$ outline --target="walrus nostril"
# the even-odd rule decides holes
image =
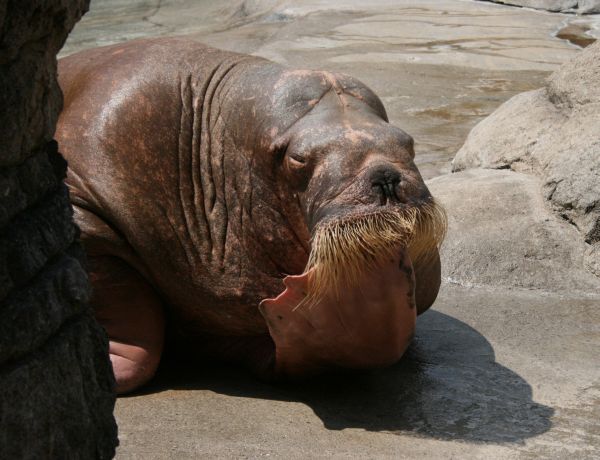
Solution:
[[[387,167],[383,168],[378,168],[373,171],[370,176],[372,189],[373,188],[379,196],[381,205],[385,205],[389,201],[399,201],[399,197],[397,191],[398,186],[401,182],[401,177],[400,173]]]

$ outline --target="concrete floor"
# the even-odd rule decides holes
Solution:
[[[446,280],[434,309],[419,318],[417,338],[400,364],[382,371],[325,377],[295,385],[275,386],[264,384],[238,370],[215,364],[166,363],[153,383],[141,393],[118,399],[116,410],[121,442],[117,458],[348,458],[550,458],[592,459],[600,457],[600,297],[597,291],[571,293],[556,289],[512,289],[491,285],[465,286]],[[382,97],[393,122],[416,137],[419,167],[429,179],[449,171],[449,162],[473,125],[515,93],[540,86],[545,76],[579,49],[553,35],[574,17],[462,0],[385,1],[287,1],[265,0],[219,2],[183,0],[92,0],[92,9],[69,38],[62,55],[86,48],[144,36],[187,34],[214,46],[261,55],[290,65],[342,71],[359,77]]]
[[[559,458],[594,459],[600,454],[600,373],[597,362],[600,315],[600,297],[561,297],[548,293],[464,287],[445,285],[434,309],[419,318],[416,340],[400,363],[389,369],[367,373],[332,376],[290,386],[266,385],[237,370],[208,364],[189,368],[182,364],[165,367],[154,383],[142,394],[118,400],[116,413],[120,428],[119,458],[324,458]]]

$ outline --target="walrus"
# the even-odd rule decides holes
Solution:
[[[266,379],[297,379],[337,369],[366,369],[392,365],[403,355],[414,334],[416,316],[432,306],[440,285],[439,247],[445,231],[445,215],[428,190],[414,162],[413,138],[389,122],[382,101],[365,85],[351,76],[323,71],[291,69],[262,58],[214,49],[183,37],[140,40],[86,51],[59,60],[59,82],[64,94],[64,106],[55,135],[68,162],[67,186],[88,259],[94,314],[108,334],[117,393],[130,392],[152,379],[165,348],[237,362]]]

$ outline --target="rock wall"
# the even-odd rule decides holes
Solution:
[[[549,209],[541,192],[541,182],[539,177],[507,170],[470,169],[462,172],[435,177],[427,183],[431,192],[448,211],[449,226],[448,235],[442,246],[442,268],[444,280],[449,283],[466,287],[489,287],[500,288],[508,295],[508,291],[521,289],[575,296],[597,295],[600,291],[600,279],[585,269],[586,248],[576,229]]]
[[[2,141],[0,159],[0,458],[110,458],[114,456],[117,439],[117,428],[112,413],[115,401],[112,371],[108,358],[107,339],[103,330],[97,325],[87,304],[90,290],[83,264],[84,254],[77,240],[78,230],[73,223],[67,190],[63,183],[67,165],[52,138],[62,102],[62,95],[56,79],[56,55],[74,24],[87,9],[89,0],[0,0],[0,137]]]
[[[474,128],[453,161],[453,170],[458,171],[470,168],[510,169],[533,174],[541,178],[544,196],[547,204],[580,231],[580,242],[585,245],[586,254],[585,263],[592,272],[600,277],[600,41],[587,48],[551,75],[546,86],[538,90],[519,94],[508,101]]]
[[[579,14],[593,14],[600,13],[600,0],[483,0],[509,5],[545,10],[553,12],[575,12]]]

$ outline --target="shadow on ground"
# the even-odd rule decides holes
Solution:
[[[273,385],[261,382],[249,375],[229,367],[212,365],[193,366],[196,370],[190,370],[190,364],[168,362],[162,366],[155,380],[144,392],[153,393],[169,390],[207,390],[232,396],[301,402],[311,407],[327,429],[361,428],[370,431],[380,431],[480,443],[517,443],[545,432],[551,427],[552,408],[534,402],[530,385],[519,375],[495,362],[494,350],[488,341],[470,326],[447,315],[434,311],[429,311],[419,319],[417,337],[404,358],[392,368],[372,372],[332,375],[297,384]]]

